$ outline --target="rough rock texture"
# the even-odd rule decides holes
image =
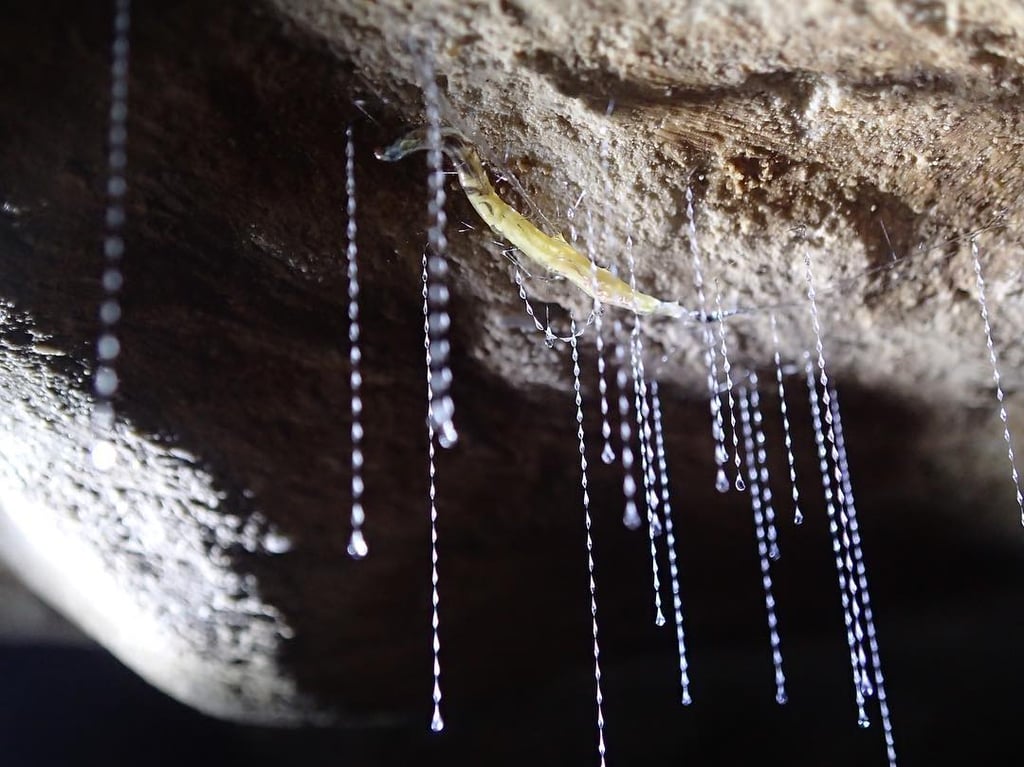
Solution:
[[[685,227],[685,187],[692,187],[709,294],[717,280],[724,305],[747,310],[730,322],[735,368],[772,376],[769,310],[777,311],[784,358],[795,361],[812,341],[803,284],[803,254],[815,261],[831,371],[841,384],[858,497],[893,686],[911,753],[933,755],[926,732],[950,716],[936,693],[970,695],[987,678],[992,697],[973,701],[981,722],[1021,665],[1009,648],[990,664],[955,654],[986,625],[1011,649],[1022,630],[999,623],[1002,611],[1019,602],[1019,532],[977,305],[967,239],[979,235],[1012,425],[1023,431],[1021,266],[1024,176],[1024,12],[1016,2],[597,3],[179,2],[138,6],[132,33],[129,200],[118,430],[123,461],[107,476],[90,470],[89,384],[99,288],[109,18],[55,0],[22,5],[0,29],[0,422],[0,550],[20,576],[148,680],[187,703],[219,716],[257,723],[425,724],[430,713],[429,578],[419,263],[425,236],[423,157],[384,166],[370,152],[423,119],[409,42],[435,37],[448,119],[470,134],[493,165],[515,172],[534,206],[562,230],[581,192],[578,226],[591,214],[604,262],[623,268],[623,242],[631,235],[641,288],[697,308]],[[592,751],[589,614],[566,348],[547,349],[524,316],[505,258],[453,186],[450,211],[458,449],[439,458],[443,657],[449,738],[445,763],[491,763],[529,753],[537,764],[585,760]],[[592,456],[592,478],[610,736],[628,764],[672,752],[741,758],[729,732],[778,733],[778,758],[830,764],[878,759],[878,734],[856,738],[834,581],[800,376],[791,378],[798,461],[810,521],[799,531],[783,524],[778,594],[792,663],[792,714],[761,713],[771,699],[763,620],[746,498],[715,493],[699,327],[659,321],[646,327],[648,364],[664,385],[696,684],[704,711],[675,712],[671,639],[651,628],[645,541],[621,529],[620,476]],[[353,122],[358,146],[369,558],[356,564],[344,556],[349,498],[342,129]],[[589,311],[588,300],[537,273],[527,287],[558,328]],[[785,468],[771,387],[766,395],[772,467],[780,478]],[[582,345],[588,371],[594,369],[592,334]]]

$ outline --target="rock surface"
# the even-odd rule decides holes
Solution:
[[[0,297],[0,551],[21,577],[135,670],[182,701],[220,717],[262,723],[406,724],[430,716],[429,573],[419,266],[425,231],[422,155],[390,166],[370,152],[423,120],[410,41],[436,37],[448,119],[472,136],[491,164],[515,172],[532,204],[564,232],[573,201],[601,234],[602,260],[623,268],[622,244],[632,236],[640,288],[696,308],[684,206],[690,184],[709,291],[718,284],[725,306],[747,310],[730,322],[735,367],[772,377],[769,312],[777,312],[784,357],[795,362],[811,342],[802,257],[814,259],[831,370],[841,386],[866,544],[878,581],[879,616],[897,659],[891,676],[924,718],[930,674],[912,667],[920,623],[941,632],[944,609],[985,588],[996,614],[1020,596],[999,563],[1017,564],[1020,535],[978,309],[968,238],[979,236],[1012,426],[1022,433],[1024,174],[1024,11],[1015,2],[711,3],[501,3],[181,2],[138,5],[132,31],[129,196],[118,432],[123,461],[108,475],[90,469],[89,381],[97,323],[110,19],[75,4],[50,0],[20,7],[0,29]],[[502,252],[452,185],[450,213],[458,448],[439,459],[443,658],[449,722],[464,753],[495,754],[491,739],[456,723],[526,708],[533,723],[565,713],[565,733],[592,726],[585,564],[567,349],[548,349],[525,317]],[[684,590],[708,721],[684,737],[695,742],[767,703],[715,698],[715,684],[749,697],[761,678],[729,679],[747,665],[770,680],[747,499],[714,493],[700,327],[658,321],[645,327],[649,364],[662,382],[683,545]],[[671,709],[672,648],[650,625],[644,541],[621,529],[620,477],[594,454],[591,475],[609,705],[625,722],[650,712],[652,695]],[[779,599],[793,639],[798,712],[850,714],[832,565],[814,475],[816,461],[798,375],[789,396],[810,521],[800,531],[783,524]],[[368,559],[346,558],[349,501],[343,131],[355,123],[363,313]],[[534,274],[527,287],[558,328],[589,311],[587,299]],[[786,471],[769,388],[769,440],[775,477]],[[591,752],[570,737],[549,759]],[[812,761],[839,764],[824,737]],[[836,682],[827,705],[806,692]],[[588,371],[594,369],[592,334],[581,346]],[[588,373],[585,395],[593,405],[597,376]]]

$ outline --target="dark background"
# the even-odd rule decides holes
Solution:
[[[447,731],[437,736],[429,732],[429,689],[424,687],[423,717],[404,726],[341,730],[279,730],[236,725],[205,717],[155,691],[104,651],[84,641],[35,643],[22,637],[0,644],[0,737],[4,766],[21,767],[80,764],[435,765],[519,764],[568,765],[596,763],[595,714],[590,681],[580,674],[471,707],[453,699],[446,708]],[[655,636],[654,651],[643,654],[606,651],[604,683],[609,763],[644,765],[679,763],[706,765],[881,765],[886,763],[876,711],[870,730],[858,730],[832,572],[820,571],[835,598],[821,603],[821,616],[796,616],[779,595],[790,703],[776,706],[762,615],[753,604],[749,624],[734,636],[702,637],[694,610],[690,610],[690,661],[695,703],[687,709],[678,706],[674,644],[670,626]],[[1024,580],[1019,562],[948,541],[912,536],[906,540],[875,540],[871,576],[901,765],[1014,765],[1021,703]],[[750,560],[750,582],[756,582],[756,564]],[[580,659],[590,650],[581,636]],[[501,658],[495,658],[494,673],[500,674]],[[828,548],[821,535],[816,546]]]

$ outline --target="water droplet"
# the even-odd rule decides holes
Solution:
[[[115,234],[111,234],[106,237],[104,241],[104,254],[107,259],[113,261],[120,259],[124,251],[124,241],[122,237]],[[120,271],[115,272],[120,278]],[[121,287],[119,283],[117,287]]]
[[[615,453],[610,443],[606,441],[602,450],[601,456],[602,462],[608,465],[613,463],[615,459]]]
[[[438,441],[441,447],[446,449],[450,449],[457,443],[458,435],[451,421],[442,424],[442,429],[438,436]]]
[[[115,175],[108,178],[107,189],[108,195],[112,197],[119,197],[125,194],[127,190],[127,183],[124,177],[119,175]],[[116,137],[120,137],[119,133],[114,136]]]
[[[114,229],[122,227],[125,221],[125,212],[122,206],[113,204],[107,208],[105,216],[107,228]]]
[[[347,548],[348,555],[354,559],[362,559],[368,554],[368,546],[361,530],[353,530]]]
[[[623,486],[624,492],[629,500],[635,494],[636,488],[635,482],[631,475],[627,474],[624,479]]]
[[[355,527],[359,529],[366,520],[366,514],[363,510],[363,504],[357,501],[352,504],[352,518],[355,522]]]
[[[439,710],[435,708],[430,727],[431,731],[437,733],[443,731],[445,725]]]
[[[108,401],[97,401],[94,405],[92,413],[92,419],[98,431],[102,433],[112,429],[115,422],[115,414],[112,402]]]
[[[716,474],[715,487],[718,492],[723,493],[727,492],[730,488],[730,484],[726,475],[724,468],[719,467]]]
[[[101,366],[96,371],[94,381],[94,390],[97,396],[102,399],[109,399],[117,392],[119,381],[116,371],[112,367],[106,366]]]
[[[861,688],[865,698],[869,698],[873,696],[875,692],[874,688],[870,680],[866,674],[861,681]]]
[[[115,299],[107,299],[100,304],[100,319],[106,326],[111,326],[117,323],[121,317],[121,308],[119,302]]]
[[[641,519],[638,513],[637,507],[634,501],[626,501],[623,522],[624,526],[631,530],[637,530],[641,525]]]
[[[734,482],[734,486],[737,491],[742,492],[746,490],[746,484],[742,478],[737,475]]]
[[[123,277],[121,271],[116,268],[107,268],[104,272],[102,278],[102,286],[105,292],[112,294],[118,292],[123,285]]]
[[[651,534],[655,537],[660,537],[663,533],[663,527],[660,518],[657,514],[652,514],[650,522],[651,530]]]
[[[97,470],[102,472],[106,472],[112,469],[117,463],[117,451],[113,443],[107,440],[99,440],[93,446],[91,450],[91,459],[93,467]]]
[[[270,530],[263,535],[262,542],[262,547],[267,553],[274,554],[285,554],[293,548],[293,541],[287,536],[275,530]]]
[[[451,348],[450,343],[447,339],[439,339],[429,341],[429,347],[432,359],[445,359],[449,357]],[[448,383],[445,371],[441,370],[437,370],[432,372],[432,383],[440,392]],[[430,323],[430,327],[435,327],[437,323]]]
[[[104,333],[99,338],[97,342],[97,355],[100,360],[107,361],[113,360],[119,355],[120,349],[120,343],[115,335],[108,333]]]
[[[428,317],[429,328],[432,334],[441,334],[445,333],[449,330],[451,325],[450,316],[446,313],[434,314]]]

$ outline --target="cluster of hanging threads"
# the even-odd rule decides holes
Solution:
[[[710,398],[709,402],[712,420],[712,433],[715,445],[714,457],[717,468],[715,486],[721,492],[727,491],[728,485],[724,467],[727,457],[721,402],[718,395],[718,382],[715,341],[712,330],[706,327],[702,330],[705,347],[705,358],[708,369],[707,379]],[[687,232],[693,267],[693,277],[698,303],[698,311],[701,318],[707,318],[707,305],[704,287],[703,270],[697,235],[692,188],[688,185],[685,192],[687,223]],[[746,487],[738,470],[739,459],[737,454],[737,474],[735,480],[736,489],[741,491]]]
[[[353,130],[350,125],[346,132],[346,164],[347,260],[350,380],[351,404],[351,492],[352,496],[351,519],[351,534],[347,549],[349,555],[359,560],[367,555],[368,548],[362,529],[365,517],[362,501],[364,486],[362,471],[364,460],[362,448],[363,429],[362,422],[361,374],[360,369],[361,356],[360,341],[358,263],[356,210],[355,157]]]
[[[1005,397],[1002,385],[998,358],[994,345],[987,304],[985,282],[983,276],[978,245],[976,236],[970,239],[971,252],[978,293],[977,298],[983,323],[987,347],[998,404],[998,413],[1003,425],[1003,437],[1007,447],[1007,452],[1016,499],[1020,513],[1020,521],[1024,526],[1024,495],[1022,495],[1021,483],[1009,428],[1008,415],[1005,405]]]
[[[652,575],[652,586],[654,601],[654,620],[657,627],[666,623],[662,608],[661,587],[656,544],[656,538],[662,531],[660,519],[657,512],[658,500],[654,487],[652,437],[650,422],[650,409],[648,404],[646,378],[643,360],[643,346],[641,332],[641,319],[635,311],[630,339],[630,365],[633,384],[634,403],[633,408],[641,458],[641,475],[644,488],[644,500],[647,514],[649,546]],[[632,237],[627,235],[625,246],[630,287],[635,293],[635,260],[632,248]]]
[[[847,573],[844,564],[845,554],[835,506],[832,479],[825,442],[820,402],[814,372],[814,365],[809,352],[805,352],[805,370],[813,428],[819,463],[819,467],[824,493],[831,543],[834,555],[840,591],[844,622],[854,684],[859,724],[868,721],[864,706],[863,690],[860,681],[860,666],[856,646],[852,605],[847,584]]]
[[[866,728],[870,723],[865,708],[865,698],[873,693],[868,675],[858,582],[854,573],[864,565],[852,550],[845,494],[842,485],[842,473],[839,465],[822,334],[818,310],[810,248],[804,247],[804,262],[808,301],[815,341],[822,407],[817,406],[819,395],[811,367],[808,383],[813,392],[812,410],[817,409],[824,415],[815,417],[815,430],[830,527],[839,580],[850,655],[859,725]],[[831,454],[834,483],[829,478],[829,456],[822,438],[822,419],[825,424],[825,431]],[[809,352],[806,359],[811,362]]]
[[[718,318],[718,332],[723,371],[725,379],[725,385],[732,445],[732,458],[737,478],[741,475],[741,461],[739,453],[739,442],[733,390],[734,386],[731,374],[731,364],[729,356],[726,334],[726,324],[723,318],[721,295],[716,279],[716,292],[715,297],[716,311]],[[727,492],[730,486],[724,471],[719,471],[716,478],[716,489],[720,492]],[[720,424],[720,429],[724,430],[724,420],[721,415],[721,402],[719,399],[718,408],[718,420]],[[742,489],[742,479],[740,479],[738,489]],[[728,457],[723,454],[723,461]],[[724,468],[720,463],[719,468]]]
[[[711,406],[718,490],[729,489],[724,467],[730,456],[736,467],[735,489],[750,491],[774,665],[777,702],[785,704],[787,697],[770,564],[779,554],[758,381],[755,373],[743,373],[737,404],[720,291],[714,295],[715,315],[708,314],[701,258],[697,242],[692,190],[686,189],[688,230],[700,310],[691,315],[704,321],[718,320],[717,338],[711,327],[703,328]],[[627,526],[639,527],[631,430],[636,429],[649,530],[657,623],[663,624],[655,536],[666,533],[683,703],[691,703],[679,581],[679,567],[671,509],[660,397],[657,382],[647,380],[639,315],[634,311],[634,323],[629,333],[629,366],[627,370],[625,342],[617,342],[615,356]],[[837,560],[862,725],[866,723],[862,700],[874,693],[863,642],[869,642],[877,687],[882,679],[868,597],[836,396],[828,384],[809,257],[807,275],[824,411],[819,400],[813,365],[808,355],[808,374],[816,437]],[[428,121],[428,161],[431,193],[429,250],[423,256],[423,306],[427,375],[434,667],[434,730],[442,729],[438,625],[435,445],[448,446],[442,433],[444,417],[451,426],[449,347],[445,335],[449,328],[447,287],[435,288],[447,275],[447,261],[435,257],[446,248],[443,177],[441,169],[439,96],[431,68],[423,64]],[[590,505],[579,350],[580,331],[573,317],[568,339],[555,336],[549,325],[540,323],[528,298],[518,263],[514,272],[515,283],[529,317],[551,347],[559,339],[571,345],[581,481],[586,524],[600,757],[605,762],[604,720]],[[595,327],[603,444],[602,459],[607,463],[615,459],[611,445],[601,303],[596,298],[590,321]],[[775,319],[771,316],[774,357],[796,523],[802,520]],[[587,211],[588,254],[596,275],[594,219]],[[879,694],[887,747],[892,748],[891,728],[884,693]],[[631,237],[626,236],[625,249],[629,264],[629,288],[636,287]],[[733,453],[727,453],[723,394],[727,396]],[[573,245],[578,235],[574,219],[583,194],[568,211]],[[623,339],[622,323],[615,319],[615,338]],[[745,482],[740,451],[741,432],[746,462]],[[722,359],[723,388],[718,376],[718,354]]]
[[[102,278],[103,297],[99,312],[101,328],[96,344],[97,364],[93,381],[95,399],[93,414],[96,441],[91,450],[92,465],[99,471],[108,471],[118,460],[113,438],[115,419],[114,399],[119,387],[119,378],[115,366],[121,350],[117,327],[122,312],[119,297],[123,281],[121,266],[125,245],[123,234],[126,216],[124,201],[127,190],[126,181],[130,11],[130,0],[115,0],[114,11],[108,144],[107,205],[105,210],[104,267]]]
[[[774,505],[767,460],[766,440],[763,430],[763,418],[760,407],[759,381],[756,373],[752,372],[748,376],[749,392],[749,406],[752,420],[759,485],[764,512],[766,537],[768,545],[768,554],[771,559],[775,560],[781,557],[777,541]]]
[[[894,740],[894,733],[888,703],[884,677],[882,670],[880,653],[867,579],[867,572],[864,563],[847,453],[837,390],[833,388],[831,394],[833,418],[841,472],[848,510],[851,540],[857,567],[856,573],[862,598],[864,619],[873,671],[874,690],[878,703],[889,767],[896,767],[897,761]]]

